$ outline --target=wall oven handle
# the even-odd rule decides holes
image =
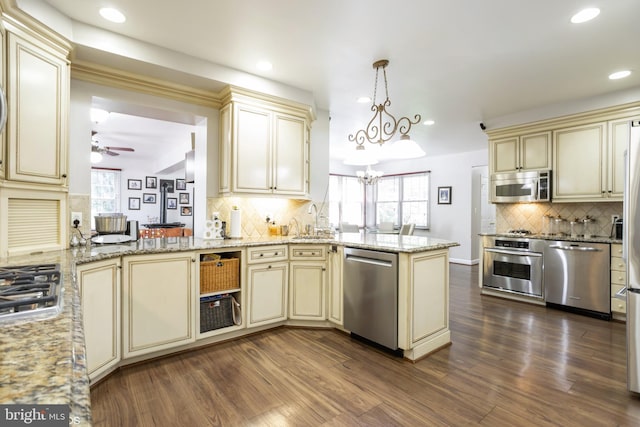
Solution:
[[[542,257],[542,254],[537,252],[515,251],[506,250],[490,248],[485,248],[485,252],[488,252],[509,255],[521,256],[532,257]]]
[[[572,251],[583,251],[588,252],[595,251],[599,252],[603,250],[597,248],[591,247],[570,246],[556,245],[552,245],[548,248],[563,250]]]

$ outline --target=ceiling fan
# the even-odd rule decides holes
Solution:
[[[97,153],[104,154],[112,156],[116,156],[120,155],[114,151],[121,151],[132,152],[136,151],[132,148],[127,147],[99,146],[96,137],[97,131],[91,131],[91,137],[92,147],[91,149],[92,153]]]

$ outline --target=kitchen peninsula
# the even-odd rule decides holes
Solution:
[[[54,404],[71,404],[71,414],[90,426],[89,377],[93,380],[103,378],[119,366],[201,346],[284,325],[342,328],[342,287],[341,256],[345,246],[397,253],[399,258],[398,346],[408,360],[416,360],[450,343],[449,320],[449,249],[458,243],[429,237],[347,233],[328,238],[281,237],[229,240],[204,240],[192,237],[145,239],[126,244],[81,247],[70,250],[1,259],[0,265],[21,265],[43,263],[60,263],[64,286],[62,312],[54,319],[34,320],[18,320],[7,323],[0,333],[0,348],[3,352],[0,368],[1,376],[0,399],[3,403]],[[186,267],[187,275],[181,283],[174,283],[176,288],[184,289],[188,300],[172,299],[171,303],[184,304],[185,326],[180,340],[165,340],[155,345],[138,345],[136,331],[135,294],[129,294],[134,265],[150,264],[155,268],[173,264]],[[198,265],[205,254],[233,254],[240,257],[240,288],[228,291],[237,296],[242,308],[241,323],[204,333],[198,325],[200,301]],[[83,328],[83,316],[96,314],[95,310],[83,306],[87,285],[92,276],[82,274],[106,263],[115,267],[94,270],[113,273],[95,275],[121,285],[106,292],[113,296],[114,312],[108,300],[100,299],[100,308],[108,307],[114,325],[122,325],[122,337],[119,327],[103,324],[105,334],[97,338],[102,343],[114,343],[114,360],[95,368],[90,356],[86,357],[84,342],[86,337],[88,355],[98,354],[91,347],[93,330]],[[280,266],[284,269],[282,294],[272,300],[283,303],[281,317],[270,321],[258,317],[272,298],[252,299],[252,295],[264,297],[262,285],[270,280],[267,276],[253,276],[261,271],[276,272]],[[321,309],[320,316],[312,316],[304,310],[310,296],[300,292],[304,290],[296,280],[298,268],[313,268],[318,265],[321,279],[316,302]],[[166,289],[166,283],[155,283],[156,295],[145,295],[150,301]],[[252,277],[262,277],[263,282],[252,282]],[[136,282],[136,287],[145,288],[145,283]],[[106,331],[115,334],[109,338]]]

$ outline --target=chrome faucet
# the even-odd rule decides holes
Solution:
[[[289,222],[289,227],[291,224],[291,222],[294,222],[296,227],[296,237],[300,237],[300,229],[299,224],[296,218],[294,217],[292,217]],[[290,228],[290,233],[291,231],[291,226]]]
[[[316,203],[311,203],[311,204],[308,209],[308,214],[312,214],[312,210],[315,210],[315,213],[313,227],[313,234],[315,235],[317,231],[318,215],[318,210],[316,205],[314,204]]]

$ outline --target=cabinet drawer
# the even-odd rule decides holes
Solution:
[[[625,313],[626,315],[626,302],[627,301],[616,298],[611,298],[611,310],[612,312],[621,313]]]
[[[626,271],[626,266],[624,261],[621,257],[612,256],[611,259],[611,270],[614,271]]]
[[[612,285],[614,284],[623,285],[623,287],[626,283],[626,272],[622,271],[611,271],[611,281]]]
[[[326,247],[322,245],[295,245],[290,248],[291,253],[289,257],[293,260],[318,260],[322,261],[326,259]]]
[[[611,244],[611,256],[614,257],[621,257],[622,255],[622,244]]]
[[[288,253],[286,245],[276,245],[274,246],[265,246],[250,248],[247,251],[247,263],[251,264],[270,261],[284,261],[288,259]]]

